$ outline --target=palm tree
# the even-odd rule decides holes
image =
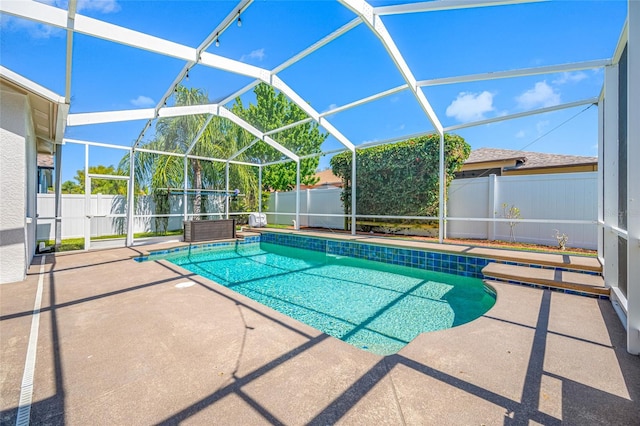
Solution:
[[[211,118],[208,124],[206,114],[169,118],[162,118],[157,121],[155,138],[142,146],[151,150],[183,154],[187,153],[199,131],[206,125],[205,129],[189,153],[194,156],[212,158],[227,159],[252,140],[249,134],[226,119],[215,116]],[[156,206],[156,214],[165,214],[169,212],[169,204],[170,188],[181,188],[185,179],[189,182],[189,186],[196,190],[193,202],[194,219],[199,219],[204,207],[201,188],[222,189],[225,182],[225,163],[215,162],[194,158],[188,158],[187,176],[184,176],[184,157],[137,152],[135,176],[137,182],[142,182],[149,187]],[[177,86],[175,96],[175,106],[206,104],[210,102],[205,92],[200,89]],[[255,173],[243,166],[230,168],[230,183],[237,188],[241,188],[243,192],[252,193],[256,185]],[[166,230],[168,222],[167,218],[156,218],[156,229]],[[128,171],[128,155],[121,161],[121,166]]]

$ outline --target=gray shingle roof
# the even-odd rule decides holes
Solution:
[[[53,156],[51,154],[39,153],[37,155],[37,166],[43,168],[54,168],[53,160]]]
[[[516,160],[519,162],[517,169],[530,168],[551,167],[592,164],[597,163],[597,157],[577,156],[573,155],[553,154],[490,148],[480,148],[472,151],[465,164],[469,164],[495,161]]]

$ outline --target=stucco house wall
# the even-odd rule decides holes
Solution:
[[[35,187],[37,179],[36,158],[36,145],[27,95],[18,94],[3,86],[0,98],[0,108],[2,112],[0,116],[0,283],[19,281],[25,278],[26,270],[34,255],[35,249],[35,220],[28,224],[27,218],[34,218],[36,210],[36,194]]]

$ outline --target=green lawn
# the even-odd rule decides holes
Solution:
[[[63,239],[61,242],[60,251],[84,250],[84,237],[80,238],[73,238]],[[178,230],[168,231],[164,234],[149,232],[134,234],[134,238],[140,238],[162,236],[182,235],[183,231],[180,229]],[[124,238],[126,235],[104,235],[106,236],[92,237],[92,240],[101,240],[119,238]],[[55,242],[52,240],[38,240],[37,245],[42,241],[44,241],[46,246],[53,246]]]

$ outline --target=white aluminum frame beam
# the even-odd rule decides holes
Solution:
[[[299,157],[294,153],[263,133],[229,110],[216,104],[209,104],[207,105],[196,105],[172,107],[164,108],[160,110],[160,117],[171,117],[200,114],[206,113],[226,118],[247,131],[265,142],[292,160],[297,161]],[[134,120],[144,118],[148,118],[156,114],[153,108],[146,109],[114,111],[91,113],[70,114],[67,119],[67,126],[75,126],[102,123]],[[204,127],[200,130],[204,132]]]
[[[629,39],[629,17],[627,14],[627,18],[625,21],[613,56],[613,63],[618,64],[622,55],[626,41]]]
[[[192,62],[261,80],[283,92],[286,96],[317,121],[321,121],[318,113],[283,81],[268,70],[207,52],[200,52],[195,48],[190,47],[113,24],[76,14],[74,31],[91,36],[133,47]],[[53,6],[35,2],[1,2],[0,7],[1,12],[67,29],[66,12]],[[354,149],[353,144],[328,122],[324,119],[320,124],[339,141],[350,149]],[[150,125],[149,121],[140,135],[144,135]],[[161,117],[165,108],[161,108],[157,113]],[[264,141],[271,145],[280,145],[273,141]],[[143,115],[137,119],[149,119],[150,117]],[[150,118],[155,118],[156,112],[155,108],[151,108],[154,116]]]
[[[233,164],[245,165],[250,166],[260,166],[252,163],[236,161],[232,161],[225,159],[192,155],[186,155],[183,153],[168,152],[164,151],[154,150],[143,148],[139,148],[134,151],[139,152],[143,152],[152,154],[161,155],[171,156],[184,158],[205,160],[206,161],[219,162],[224,163],[229,162]],[[131,150],[131,147],[128,147],[127,150]]]
[[[329,110],[319,114],[321,118],[331,115],[368,103],[393,94],[406,90],[409,87],[406,84],[396,87],[355,101]],[[267,135],[275,134],[293,127],[307,123],[314,120],[313,118],[309,117],[282,127],[271,130],[264,133]]]
[[[271,80],[270,84],[288,97],[292,101],[297,104],[300,108],[323,127],[343,145],[353,152],[355,146],[339,131],[313,108],[282,80],[277,75],[273,75],[270,80]]]
[[[88,141],[73,139],[69,138],[65,138],[61,141],[64,143],[68,143],[86,145],[101,147],[119,149],[128,151],[132,150],[130,146],[125,146],[105,143]]]
[[[277,74],[292,65],[319,49],[327,44],[358,26],[363,21],[358,17],[357,17],[341,27],[305,49],[284,62],[272,70],[271,73],[273,75]]]
[[[487,0],[483,1],[473,0],[441,0],[439,1],[433,1],[383,6],[373,8],[374,13],[381,16],[388,15],[414,13],[428,12],[469,8],[509,5],[512,4],[540,2],[549,0]]]
[[[303,119],[293,123],[265,132],[265,135],[270,135],[278,133],[298,126],[304,124],[305,124],[315,120],[314,119],[310,117]]]
[[[618,201],[618,116],[619,112],[618,107],[618,63],[605,68],[604,83],[605,94],[603,119],[604,129],[603,163],[602,172],[598,168],[598,172],[603,174],[603,187],[599,189],[603,192],[604,214],[604,229],[603,256],[605,260],[603,267],[603,274],[605,286],[611,288],[611,299],[622,301],[619,296],[618,283],[618,257],[619,253],[617,236],[611,227],[617,227],[619,210]]]
[[[261,82],[261,80],[257,79],[238,90],[225,97],[218,100],[215,102],[221,105],[225,105],[229,102],[249,91]]]
[[[417,81],[382,20],[374,11],[374,9],[365,0],[340,0],[340,2],[355,13],[368,25],[371,30],[380,40],[385,48],[410,89],[435,129],[441,134],[443,131],[443,127],[428,100],[422,91],[417,85]]]
[[[89,113],[81,113],[69,114],[67,117],[67,126],[70,127],[85,125],[100,124],[104,123],[117,122],[154,118],[155,112],[153,108],[147,108],[145,109],[122,110],[116,111],[95,112]]]
[[[640,197],[640,187],[637,183],[640,179],[640,171],[635,161],[640,157],[640,122],[637,118],[640,113],[640,53],[640,2],[629,0],[628,5],[628,45],[627,50],[628,78],[627,145],[627,230],[628,234],[627,245],[627,351],[632,354],[640,354],[640,262],[636,261],[640,258]]]
[[[200,57],[200,54],[210,46],[229,26],[254,0],[241,0],[237,6],[233,8],[231,12],[223,20],[197,48],[197,61]],[[187,76],[189,71],[197,62],[193,61],[188,61],[183,67],[160,100],[155,108],[156,112],[161,108],[166,105],[166,102],[173,93],[178,84]],[[146,127],[140,134],[134,144],[134,148],[136,148],[142,140]]]
[[[71,98],[71,80],[72,70],[73,48],[73,29],[75,25],[75,17],[77,10],[77,0],[70,0],[68,4],[67,20],[66,43],[66,61],[65,84],[65,103],[69,105]]]
[[[356,18],[312,45],[292,57],[270,71],[270,75],[275,75],[304,58],[325,45],[354,28],[362,22],[359,18]],[[238,96],[240,96],[255,87],[261,80],[257,80],[218,101],[219,104],[224,105]]]
[[[278,143],[270,137],[266,135],[253,126],[224,107],[220,106],[218,108],[218,115],[228,119],[255,136],[259,138],[283,154],[295,161],[298,161],[298,156],[288,149]]]
[[[239,161],[235,161],[223,159],[213,158],[201,156],[192,155],[188,155],[187,158],[192,159],[199,159],[201,160],[217,162],[226,163],[256,167],[260,166],[259,165],[252,163],[245,162]]]
[[[329,110],[320,114],[321,117],[329,116],[367,103],[401,92],[409,88],[407,84],[404,84],[375,94],[352,102]]]
[[[183,153],[168,152],[166,151],[155,150],[143,148],[138,148],[134,150],[137,152],[143,152],[151,154],[162,155],[178,157],[185,157],[185,154]]]
[[[239,150],[228,158],[229,162],[230,161],[236,158],[244,152],[256,144],[260,139],[258,138],[256,138],[249,144]]]
[[[193,139],[188,148],[185,152],[185,154],[189,154],[193,149],[202,135],[203,134],[210,123],[214,116],[213,114],[210,114],[205,121],[205,122],[196,135]]]
[[[89,178],[96,179],[117,180],[129,180],[129,176],[123,175],[98,174],[88,173],[87,174]]]
[[[361,149],[376,146],[388,144],[390,143],[401,142],[409,139],[436,134],[438,133],[435,129],[429,131],[409,134],[404,136],[377,141],[374,141],[361,144],[357,146],[357,149]]]
[[[154,108],[146,108],[142,109],[137,109],[108,111],[84,113],[68,114],[67,119],[67,126],[72,127],[76,126],[100,124],[115,122],[132,121],[144,119],[154,119],[156,114]],[[177,106],[164,108],[159,111],[159,117],[164,118],[177,117],[202,114],[209,114],[218,115],[218,104],[205,104],[201,105]],[[149,127],[148,124],[145,129]]]
[[[276,74],[280,72],[337,38],[356,27],[362,22],[360,18],[356,18],[286,61],[269,72],[268,79],[260,78],[219,101],[219,105],[224,105],[233,99],[245,93],[250,90],[261,81],[265,82],[275,88],[279,90],[300,107],[311,119],[316,121],[349,150],[353,151],[355,148],[354,144],[326,120],[320,120],[324,116],[314,109],[283,81]],[[277,133],[282,130],[274,129],[267,134]],[[304,120],[297,122],[303,125]],[[288,126],[294,126],[298,124],[293,123]]]
[[[584,100],[561,104],[553,106],[508,115],[477,121],[450,126],[444,128],[444,132],[448,132],[465,128],[483,125],[501,121],[503,121],[539,114],[561,110],[581,106],[592,104],[598,104],[599,98],[597,97],[593,97]]]
[[[135,173],[136,153],[131,147],[129,161],[129,172],[127,190],[127,208],[126,212],[127,228],[127,233],[125,241],[125,245],[129,247],[133,246],[135,237],[134,236],[134,222],[135,202],[135,198],[134,194],[135,190]]]
[[[611,59],[598,60],[578,62],[558,65],[545,66],[503,71],[492,72],[461,76],[418,81],[417,85],[421,87],[471,82],[520,77],[545,74],[549,74],[603,68],[611,64]]]
[[[331,115],[356,107],[405,90],[409,87],[405,84],[396,87],[352,102],[329,110],[319,114],[319,117],[322,118]],[[264,133],[269,135],[281,132],[282,131],[315,120],[311,117],[290,124]]]

